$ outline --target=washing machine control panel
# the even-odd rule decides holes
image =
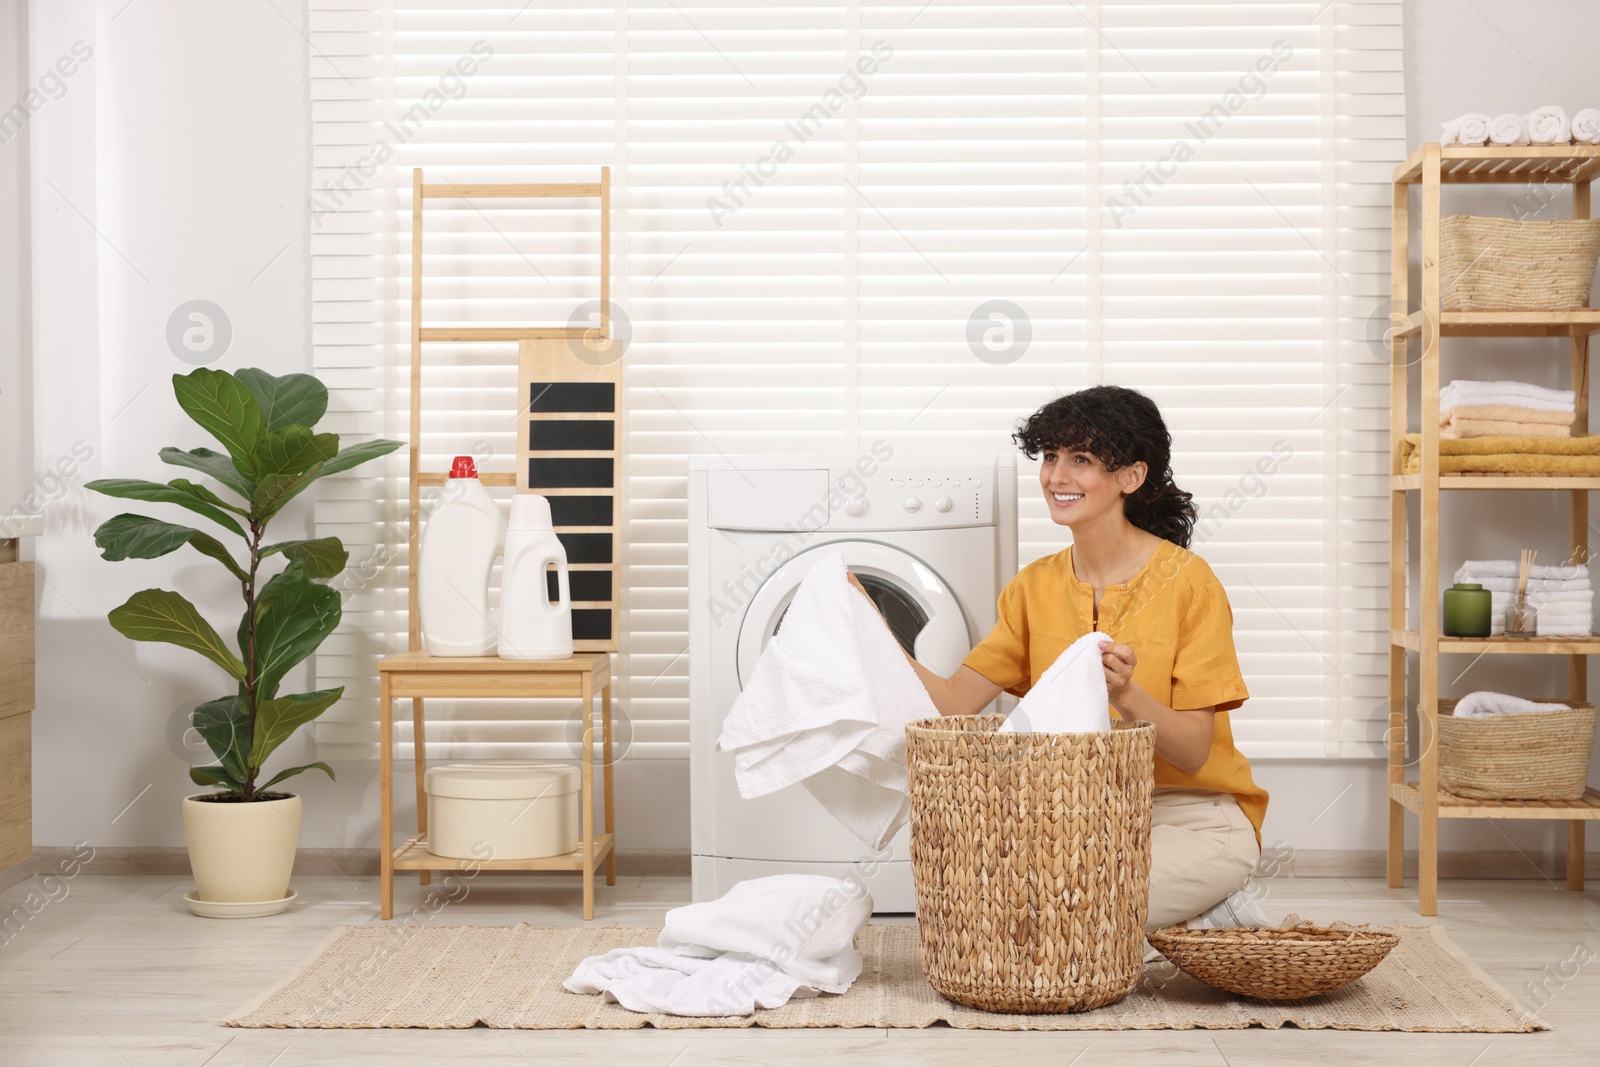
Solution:
[[[996,471],[992,466],[978,469],[950,466],[901,465],[891,462],[872,470],[831,468],[828,472],[829,519],[826,525],[829,530],[866,530],[944,528],[993,524],[995,515]]]

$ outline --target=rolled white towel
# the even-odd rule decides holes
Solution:
[[[1457,572],[1456,581],[1473,581],[1472,577],[1462,577],[1468,575],[1479,577],[1519,577],[1519,560],[1502,560],[1469,560],[1463,563]],[[1590,577],[1585,565],[1536,565],[1530,568],[1529,574],[1530,580],[1538,579],[1542,580],[1563,581]]]
[[[1480,113],[1468,113],[1442,123],[1441,145],[1457,145],[1480,146],[1488,142],[1491,119],[1488,115]]]
[[[1525,116],[1530,141],[1534,144],[1569,144],[1573,135],[1570,121],[1564,109],[1556,105],[1548,105],[1537,109]]]
[[[1487,718],[1497,715],[1566,710],[1570,710],[1568,705],[1552,702],[1537,702],[1505,694],[1489,691],[1475,691],[1464,696],[1456,703],[1453,714],[1457,717],[1468,718]]]
[[[1571,124],[1572,139],[1577,143],[1600,144],[1600,109],[1592,108],[1585,108],[1580,110],[1572,117]]]
[[[1490,122],[1489,139],[1492,144],[1505,146],[1522,145],[1529,143],[1527,126],[1522,116],[1515,113],[1507,113],[1494,117]]]

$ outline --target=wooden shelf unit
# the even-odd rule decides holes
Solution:
[[[424,651],[418,604],[421,487],[446,485],[446,472],[421,470],[423,343],[431,342],[518,344],[518,386],[506,407],[519,410],[517,472],[479,472],[484,486],[514,487],[517,492],[543,492],[546,485],[534,481],[534,462],[579,457],[609,462],[615,479],[616,441],[621,439],[620,347],[614,360],[596,360],[614,347],[610,316],[610,167],[602,167],[598,183],[486,184],[424,183],[420,167],[413,170],[408,503],[408,652],[380,660],[380,818],[381,918],[392,919],[395,871],[414,869],[425,886],[433,870],[574,871],[582,873],[583,919],[593,919],[595,872],[604,862],[607,885],[615,885],[613,738],[611,703],[611,654],[617,650],[619,591],[620,493],[613,494],[609,525],[575,525],[557,517],[554,524],[559,537],[610,538],[606,563],[570,563],[576,593],[577,572],[609,571],[609,596],[571,600],[575,616],[605,614],[606,632],[574,637],[575,655],[560,661],[521,661],[489,657],[434,658]],[[580,847],[570,854],[531,860],[465,861],[427,853],[426,746],[425,699],[523,699],[579,697],[584,718],[581,749]],[[508,198],[596,198],[599,211],[599,326],[424,326],[423,321],[423,210],[428,199]],[[561,420],[608,418],[613,421],[613,448],[578,451],[562,446],[538,447],[530,440],[532,420],[548,417],[538,404],[540,396],[576,383],[580,388],[610,385],[612,410],[567,405],[552,417]],[[395,848],[393,817],[394,699],[412,700],[418,833]],[[603,833],[594,829],[594,743],[591,713],[596,695],[601,704]],[[591,498],[615,489],[592,486],[553,490]]]
[[[1568,656],[1569,700],[1583,702],[1587,693],[1587,656],[1600,654],[1600,638],[1468,639],[1442,637],[1438,539],[1441,490],[1554,490],[1568,493],[1570,542],[1575,558],[1588,558],[1587,492],[1600,488],[1600,477],[1440,473],[1439,412],[1441,337],[1570,337],[1570,379],[1577,398],[1573,433],[1588,433],[1588,337],[1600,329],[1600,309],[1482,312],[1444,311],[1441,306],[1440,261],[1441,188],[1447,184],[1550,182],[1571,184],[1574,218],[1590,218],[1592,180],[1600,174],[1600,146],[1463,147],[1428,144],[1417,150],[1393,174],[1391,270],[1391,307],[1420,309],[1395,320],[1390,338],[1391,387],[1389,727],[1387,731],[1388,790],[1387,879],[1391,888],[1403,885],[1404,830],[1407,811],[1419,819],[1418,908],[1423,916],[1437,913],[1438,822],[1441,818],[1560,819],[1568,822],[1566,864],[1568,888],[1582,889],[1585,821],[1600,817],[1600,794],[1591,789],[1580,802],[1472,801],[1439,790],[1436,745],[1440,654],[1539,654]],[[1400,467],[1408,410],[1408,345],[1415,338],[1420,347],[1421,472],[1407,474]],[[1408,493],[1419,493],[1420,607],[1417,629],[1407,629]],[[1411,651],[1419,654],[1417,781],[1406,780],[1407,656]],[[1413,184],[1420,192],[1421,293],[1413,296],[1409,275]]]

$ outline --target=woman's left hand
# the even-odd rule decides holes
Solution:
[[[1114,703],[1120,703],[1129,692],[1133,684],[1132,675],[1137,662],[1137,655],[1130,646],[1103,641],[1099,645],[1101,652],[1109,699]]]

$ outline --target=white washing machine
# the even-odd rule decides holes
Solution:
[[[998,592],[1017,570],[1015,455],[901,455],[881,441],[864,455],[690,458],[688,495],[690,642],[692,896],[696,902],[719,897],[741,880],[781,873],[810,873],[859,878],[868,884],[878,912],[914,912],[908,826],[875,855],[798,784],[750,801],[739,796],[732,755],[713,749],[727,713],[776,629],[801,579],[824,553],[837,550],[880,607],[902,645],[929,668],[948,676],[994,623]]]

